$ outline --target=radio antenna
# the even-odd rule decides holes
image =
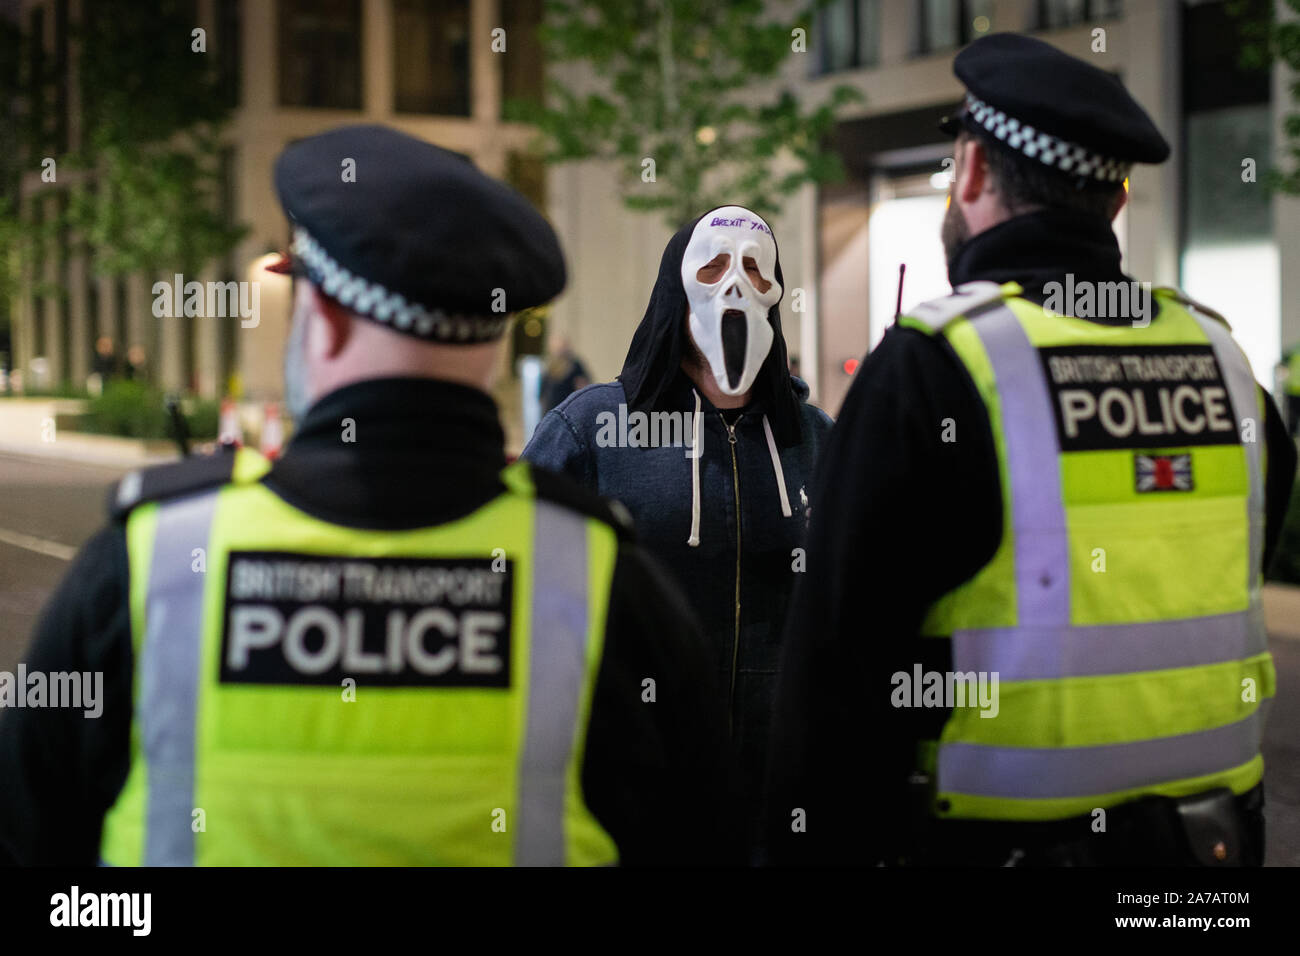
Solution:
[[[901,315],[901,309],[903,290],[904,276],[906,267],[905,263],[900,263],[899,270],[898,288],[896,304],[895,323],[896,324]]]

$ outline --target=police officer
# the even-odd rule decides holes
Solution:
[[[723,861],[730,858],[725,715],[685,599],[636,545],[611,506],[557,476],[504,458],[502,429],[489,391],[509,313],[550,300],[566,282],[562,253],[548,224],[525,200],[462,157],[384,127],[337,129],[293,144],[278,158],[274,180],[292,229],[293,319],[285,370],[288,405],[300,417],[296,436],[274,466],[247,449],[130,474],[112,495],[112,522],[85,546],[43,614],[27,663],[29,670],[104,672],[103,717],[86,720],[80,711],[12,710],[0,728],[0,855],[23,864],[586,864]]]
[[[1261,716],[1275,685],[1260,606],[1261,574],[1281,525],[1296,461],[1275,409],[1219,315],[1172,290],[1135,287],[1125,274],[1111,222],[1124,203],[1131,164],[1162,162],[1170,149],[1145,112],[1113,77],[1036,39],[1003,34],[977,40],[955,58],[954,71],[968,90],[963,109],[943,126],[955,135],[955,173],[943,235],[954,294],[907,312],[860,367],[825,454],[777,712],[766,824],[776,862],[836,861],[971,864],[1259,864],[1263,858]]]

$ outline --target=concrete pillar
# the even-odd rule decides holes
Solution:
[[[382,121],[392,115],[394,105],[393,0],[364,0],[362,11],[362,80],[363,108],[376,120]]]
[[[1272,201],[1273,228],[1280,263],[1280,345],[1283,352],[1300,343],[1300,310],[1293,304],[1300,301],[1300,270],[1289,268],[1293,263],[1300,262],[1300,198],[1275,192]],[[1295,161],[1290,154],[1290,141],[1285,130],[1285,121],[1297,106],[1290,90],[1297,79],[1296,74],[1279,61],[1273,68],[1272,100],[1274,160],[1281,168],[1290,168]],[[1296,15],[1287,4],[1279,2],[1276,7],[1279,20],[1295,20]],[[1255,369],[1257,377],[1269,388],[1273,386],[1271,370]]]
[[[93,348],[92,320],[89,314],[89,286],[88,263],[84,254],[78,253],[70,258],[67,274],[68,282],[66,306],[69,310],[69,341],[67,345],[68,375],[74,386],[83,387],[90,372],[90,359]]]
[[[1036,27],[1035,0],[995,0],[990,32],[1027,32]]]
[[[242,47],[241,68],[244,81],[241,85],[243,104],[246,112],[253,115],[262,114],[275,108],[279,99],[278,59],[276,52],[278,37],[278,0],[243,0],[241,9],[242,31]]]
[[[287,228],[271,182],[274,160],[284,143],[279,136],[270,136],[264,124],[278,112],[278,0],[246,0],[243,9],[243,51],[244,101],[236,127],[237,147],[234,157],[236,219],[251,226],[249,236],[238,245],[231,256],[235,281],[256,280],[249,267],[253,260],[273,247],[287,247]],[[281,366],[286,330],[286,316],[269,304],[265,284],[260,290],[260,321],[256,327],[236,329],[231,367],[241,381],[244,395],[257,399],[275,399],[281,395]],[[225,383],[218,381],[217,388],[224,391]]]
[[[791,338],[791,329],[786,331],[788,349],[798,353],[800,360],[800,373],[810,387],[810,398],[817,402],[820,397],[820,331],[821,317],[818,300],[818,246],[820,237],[818,227],[818,192],[815,186],[807,184],[790,200],[796,214],[791,218],[803,239],[800,259],[804,312],[790,314],[798,320],[798,339]],[[790,310],[788,293],[786,309]]]
[[[126,277],[126,300],[127,312],[125,326],[127,339],[122,350],[123,370],[127,369],[129,352],[135,345],[144,349],[146,358],[144,369],[147,376],[158,368],[158,357],[154,353],[156,345],[155,323],[159,321],[152,315],[152,297],[147,280],[141,273],[133,273]]]
[[[1122,40],[1126,56],[1116,61],[1114,54],[1098,55],[1097,66],[1113,70],[1122,62],[1124,85],[1148,111],[1173,148],[1171,158],[1161,166],[1136,165],[1131,178],[1128,211],[1127,271],[1138,279],[1164,285],[1179,284],[1182,149],[1180,131],[1182,127],[1180,84],[1181,62],[1181,20],[1178,0],[1153,0],[1127,4],[1123,31],[1108,29],[1108,50]]]
[[[66,375],[66,344],[63,340],[62,332],[61,313],[64,303],[57,293],[42,296],[40,312],[44,335],[44,357],[47,363],[47,387],[56,387]],[[48,288],[61,290],[60,271],[60,245],[57,235],[51,235],[45,243],[42,264],[42,277]],[[38,197],[44,211],[43,223],[48,223],[59,214],[59,195],[46,193]]]
[[[182,309],[174,314],[155,319],[152,312],[154,298],[152,290],[153,281],[165,281],[171,289],[175,285],[175,272],[164,276],[152,277],[148,283],[151,287],[148,302],[150,320],[157,322],[156,346],[158,354],[151,357],[151,367],[156,370],[158,385],[169,391],[183,390],[186,386],[183,371],[184,366],[182,353],[184,338],[181,324],[200,320],[184,315],[185,285],[197,278],[189,274],[182,275]]]
[[[502,92],[502,79],[501,58],[509,53],[494,53],[491,48],[491,30],[503,26],[498,0],[471,0],[470,15],[470,72],[471,116],[480,123],[495,124],[500,116]]]
[[[116,285],[116,276],[102,276],[94,279],[98,286],[99,309],[96,317],[95,338],[106,336],[112,340],[114,348],[120,357],[125,344],[120,341],[116,333],[117,306]]]
[[[912,55],[914,43],[914,3],[909,0],[882,0],[880,16],[880,62],[882,66],[902,63]]]
[[[33,356],[32,340],[34,323],[37,319],[34,304],[34,297],[30,294],[33,278],[31,264],[23,263],[20,270],[17,292],[13,300],[13,324],[11,336],[11,353],[9,367],[22,373],[25,387],[29,377],[30,362]],[[30,201],[20,198],[19,203],[22,219],[28,221],[31,214]],[[17,249],[10,253],[17,259]]]
[[[221,318],[206,315],[189,321],[193,322],[194,375],[197,394],[205,397],[217,397],[220,384],[220,335],[222,323],[240,321],[237,317]],[[205,283],[222,280],[221,276],[215,267],[209,267],[198,278]]]

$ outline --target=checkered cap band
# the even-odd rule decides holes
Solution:
[[[432,341],[469,344],[494,340],[502,336],[508,322],[508,316],[476,316],[452,315],[439,308],[430,310],[419,304],[409,302],[400,294],[392,292],[380,284],[355,275],[332,258],[306,229],[296,226],[291,251],[301,263],[309,280],[328,296],[352,311],[411,335]]]
[[[1023,154],[1069,175],[1106,182],[1122,183],[1129,173],[1133,164],[1104,156],[1044,132],[1007,115],[968,93],[966,99],[968,113],[974,121],[997,139]]]

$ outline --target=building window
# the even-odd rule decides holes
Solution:
[[[814,63],[815,72],[820,75],[849,69],[876,66],[879,61],[880,13],[881,0],[833,0],[817,14],[816,32],[818,56]]]
[[[279,0],[279,47],[280,101],[282,106],[360,109],[362,102],[361,79],[361,0]]]
[[[1091,21],[1122,17],[1122,0],[1038,0],[1037,20],[1039,29],[1055,29],[1068,27]]]
[[[238,107],[241,97],[241,4],[240,0],[218,0],[216,11],[216,50],[221,88],[226,102],[233,107]]]
[[[994,0],[922,0],[917,5],[917,54],[922,55],[949,50],[962,46],[992,30]]]
[[[507,39],[506,53],[501,57],[503,69],[503,104],[514,99],[538,103],[542,100],[544,74],[542,49],[538,34],[542,18],[543,0],[502,0],[501,12]]]
[[[394,108],[400,112],[427,113],[464,116],[470,114],[469,65],[469,0],[394,0],[393,14],[394,32]],[[522,39],[507,33],[508,50]]]
[[[56,148],[60,152],[66,152],[69,146],[68,114],[69,110],[69,91],[68,84],[70,71],[69,58],[69,9],[68,0],[57,0],[54,6],[54,24],[55,28],[54,49],[55,125],[54,131]]]
[[[28,40],[29,45],[27,62],[28,66],[27,80],[30,104],[27,120],[32,143],[37,150],[44,150],[51,144],[47,134],[48,120],[51,112],[47,105],[49,97],[47,89],[49,78],[44,39],[46,11],[44,7],[36,7],[31,10]]]

